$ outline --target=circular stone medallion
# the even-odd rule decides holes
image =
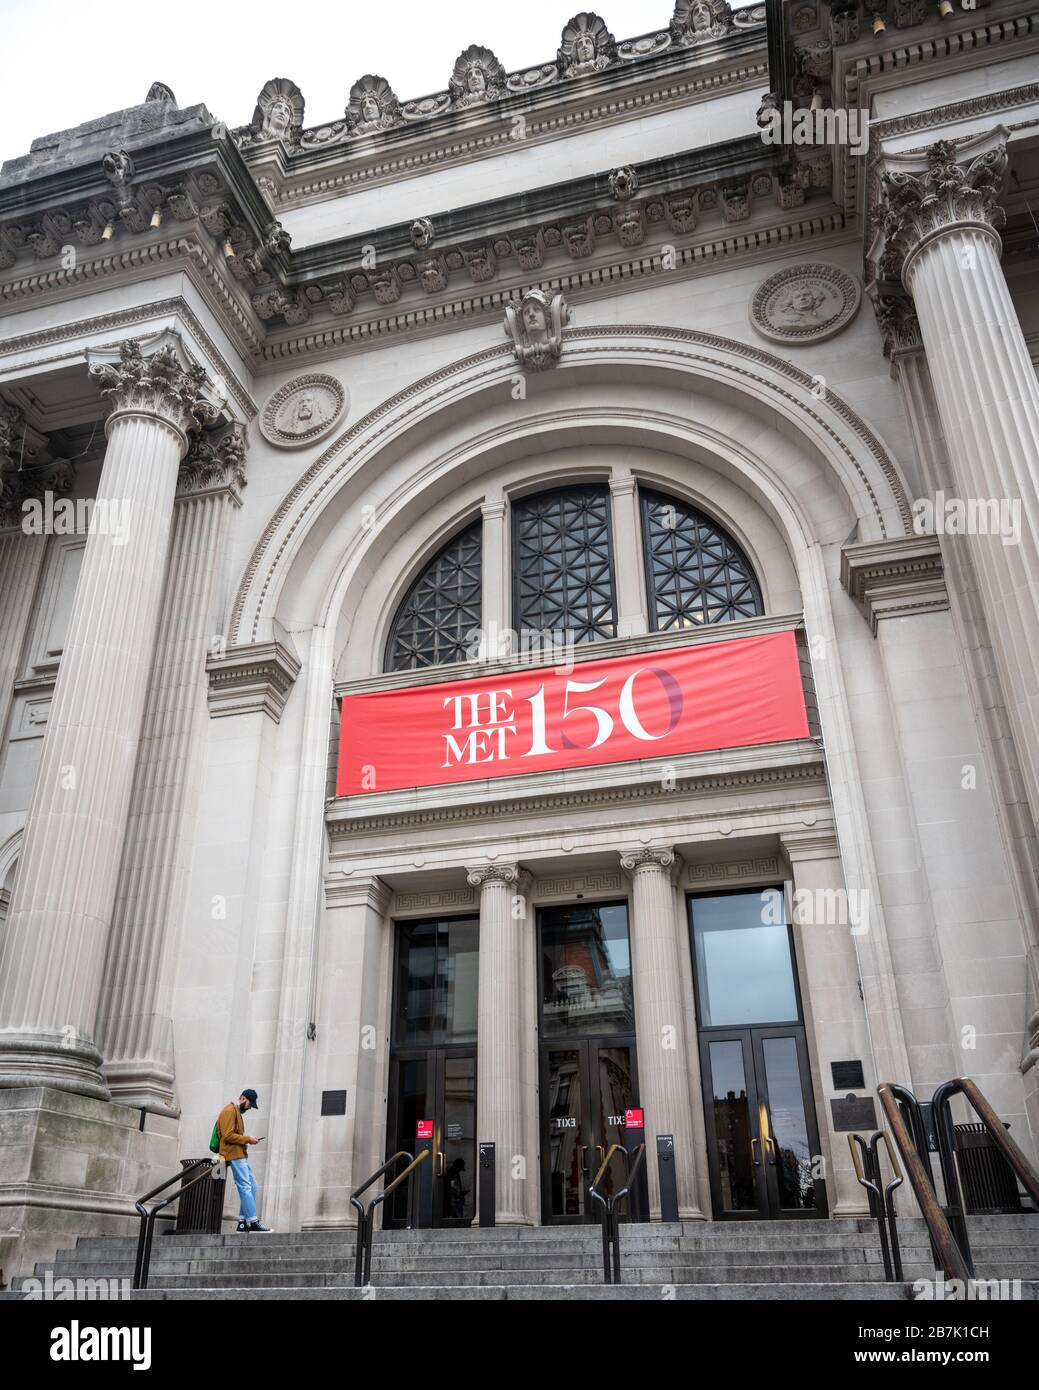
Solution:
[[[800,264],[778,272],[765,280],[754,293],[750,307],[750,323],[758,333],[772,341],[790,344],[812,344],[834,336],[849,324],[858,310],[861,294],[859,283],[852,275],[840,268],[826,263],[815,262]]]
[[[260,431],[270,443],[283,448],[296,448],[310,445],[329,433],[345,410],[347,400],[345,388],[336,378],[323,374],[309,374],[291,380],[273,393],[265,405],[260,418]]]

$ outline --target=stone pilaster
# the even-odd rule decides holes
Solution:
[[[106,424],[107,448],[96,500],[122,509],[128,524],[116,535],[94,530],[88,537],[25,830],[24,844],[0,960],[0,1087],[46,1085],[107,1099],[94,1038],[103,966],[158,621],[179,464],[187,450],[190,432],[214,416],[201,368],[187,364],[178,340],[167,333],[148,356],[134,340],[123,343],[118,361],[92,361],[89,371],[113,406]]]
[[[526,1183],[537,1181],[531,1156],[524,1153],[523,984],[523,934],[528,928],[527,900],[530,876],[515,864],[497,864],[469,869],[467,882],[480,889],[479,976],[477,1077],[477,1140],[496,1143],[496,1223],[502,1226],[527,1223]]]
[[[199,755],[207,713],[206,659],[213,636],[219,629],[220,583],[232,517],[241,502],[245,454],[244,427],[236,425],[214,438],[198,438],[180,468],[167,573],[131,802],[128,827],[105,966],[97,1040],[105,1057],[104,1075],[113,1096],[125,1104],[161,1112],[175,1110],[172,1005],[173,978],[200,785]]]
[[[1008,545],[999,534],[974,532],[964,538],[974,561],[979,591],[1019,756],[1033,820],[1039,820],[1039,559],[1039,385],[1000,263],[1001,244],[996,228],[1004,219],[997,201],[1007,165],[1006,132],[1000,129],[962,146],[939,140],[921,156],[889,156],[883,185],[886,203],[878,261],[882,281],[900,281],[912,296],[948,447],[951,487],[964,503],[1020,506],[1020,538]]]
[[[681,1218],[703,1218],[696,1196],[691,1080],[682,989],[682,973],[673,877],[680,867],[680,859],[671,848],[646,848],[622,854],[620,863],[632,878],[631,948],[633,992],[637,1034],[640,1103],[645,1110],[647,1158],[652,1216],[659,1219],[660,1201],[656,1159],[656,1135],[671,1134],[674,1139],[679,1212]]]
[[[483,635],[482,654],[487,661],[508,656],[508,651],[503,649],[503,634],[511,628],[511,588],[508,555],[508,510],[503,496],[487,499],[482,505],[482,621]]]

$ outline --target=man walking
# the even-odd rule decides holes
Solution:
[[[246,1089],[241,1094],[237,1103],[229,1102],[221,1111],[217,1121],[217,1131],[219,1142],[219,1156],[226,1161],[234,1177],[240,1200],[240,1217],[236,1232],[269,1233],[270,1229],[258,1221],[256,1209],[257,1182],[247,1155],[248,1146],[258,1143],[259,1139],[245,1133],[242,1116],[251,1109],[259,1109],[256,1090]]]

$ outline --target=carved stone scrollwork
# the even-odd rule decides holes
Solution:
[[[507,93],[507,77],[504,67],[491,51],[477,45],[471,45],[458,56],[448,85],[451,97],[455,105],[464,107],[480,103],[498,100]]]
[[[146,103],[157,101],[177,108],[177,102],[174,94],[169,86],[160,82],[155,82],[150,87],[145,99]]]
[[[159,347],[148,355],[144,354],[139,340],[127,339],[120,344],[118,361],[89,360],[93,355],[88,353],[88,372],[112,407],[106,426],[106,433],[118,416],[138,413],[160,417],[187,438],[197,430],[215,422],[219,414],[203,366],[183,360],[185,355],[171,343]]]
[[[994,230],[1006,221],[999,199],[1008,164],[1005,135],[999,137],[996,144],[966,166],[957,163],[957,148],[951,141],[938,141],[927,149],[927,170],[918,175],[897,171],[885,173],[882,183],[885,203],[882,225],[884,247],[879,266],[881,280],[902,280],[906,259],[926,237],[942,229],[965,223],[980,224]]]
[[[572,18],[563,30],[556,63],[563,78],[576,78],[600,71],[607,67],[616,58],[617,48],[616,41],[601,18],[593,12],[581,12]]]
[[[178,472],[177,493],[183,495],[226,490],[237,500],[246,484],[245,463],[247,448],[246,428],[235,421],[227,430],[201,433],[193,442]]]
[[[921,350],[923,346],[920,329],[913,300],[899,282],[875,282],[866,290],[872,302],[878,325],[884,339],[884,356],[891,358],[903,353]]]
[[[38,448],[28,445],[26,424],[22,411],[0,401],[0,529],[22,524],[24,502],[39,499],[46,490],[62,496],[70,492],[75,480],[75,465],[66,460],[40,460]]]
[[[562,332],[570,318],[570,311],[561,292],[557,292],[550,297],[543,290],[535,289],[524,295],[518,306],[514,302],[507,305],[505,311],[505,334],[512,339],[517,362],[526,370],[539,371],[551,367],[559,360],[562,350]]]
[[[467,873],[467,882],[473,887],[482,888],[487,884],[501,883],[507,886],[519,884],[522,871],[517,864],[493,864],[469,869]]]
[[[352,85],[345,113],[346,125],[351,135],[358,136],[380,132],[401,123],[401,109],[399,100],[386,79],[375,74],[366,74]]]
[[[692,45],[724,36],[732,27],[733,17],[731,8],[726,0],[677,0],[670,26],[674,41],[684,46]]]
[[[681,872],[681,859],[674,849],[666,847],[648,847],[632,851],[623,852],[620,857],[621,868],[632,875],[642,868],[653,868],[666,871],[670,874]]]
[[[830,41],[835,46],[840,46],[855,42],[859,38],[860,28],[860,16],[858,0],[832,0],[830,12]]]

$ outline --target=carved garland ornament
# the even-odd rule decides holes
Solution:
[[[347,400],[345,387],[333,376],[315,373],[295,378],[275,391],[267,402],[260,416],[260,430],[266,440],[280,448],[301,448],[318,441],[331,431],[346,408]]]
[[[790,344],[812,344],[828,339],[843,330],[855,316],[861,299],[860,283],[844,269],[825,263],[816,262],[797,265],[776,273],[766,279],[755,292],[750,305],[750,319],[755,331],[772,341]]]

